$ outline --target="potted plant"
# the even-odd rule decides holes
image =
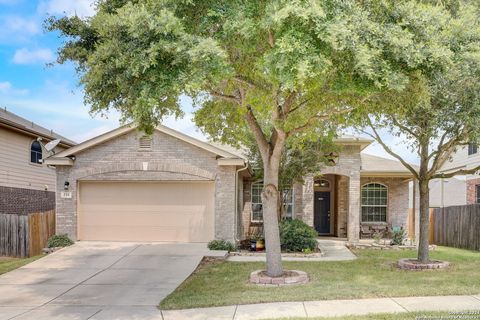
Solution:
[[[255,239],[256,246],[255,247],[255,251],[261,251],[265,249],[265,244],[263,235],[259,234],[257,234],[254,239]]]

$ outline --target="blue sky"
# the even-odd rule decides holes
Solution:
[[[55,60],[55,53],[61,42],[56,33],[45,33],[42,25],[45,18],[49,15],[73,15],[86,16],[94,14],[92,4],[93,0],[0,0],[0,107],[4,107],[13,112],[38,124],[53,130],[75,141],[80,142],[112,129],[119,125],[119,116],[114,113],[110,114],[107,119],[99,116],[93,117],[88,112],[89,108],[83,102],[82,90],[77,85],[77,78],[72,65],[56,65],[48,68],[46,64]],[[187,98],[183,100],[183,105],[186,116],[182,119],[177,120],[170,118],[165,120],[164,124],[173,128],[201,139],[205,138],[194,125],[191,120],[192,107]],[[416,162],[416,159],[397,138],[388,137],[388,141],[402,154],[407,156],[409,161]],[[365,152],[381,155],[386,155],[379,145],[373,144]]]

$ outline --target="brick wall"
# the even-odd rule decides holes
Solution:
[[[147,180],[151,181],[174,180],[206,180],[215,181],[215,237],[228,240],[234,240],[235,184],[235,166],[218,166],[216,155],[198,147],[158,131],[154,131],[152,151],[139,151],[139,138],[143,135],[135,130],[93,147],[75,155],[76,159],[73,166],[57,166],[57,233],[66,233],[74,240],[77,236],[77,190],[79,181],[118,180]],[[69,181],[72,199],[62,199],[60,195],[65,181]],[[144,161],[148,163],[145,171],[143,165]]]
[[[350,240],[354,241],[358,240],[359,234],[359,221],[360,175],[360,165],[361,163],[359,146],[344,146],[341,150],[337,166],[327,167],[322,171],[322,174],[336,174],[338,177],[338,217],[336,234],[342,237],[347,236],[346,232],[347,224],[350,220]],[[304,183],[295,183],[293,187],[294,191],[294,217],[302,220],[310,226],[314,227],[314,210],[313,206],[314,188],[314,176],[311,175],[304,178]],[[251,213],[251,181],[245,181],[243,198],[244,200],[241,220],[244,238],[247,234],[247,232],[252,225],[250,221]],[[349,220],[347,218],[348,212],[353,212]]]
[[[7,214],[16,214],[20,215],[51,210],[55,208],[55,192],[18,188],[0,186],[0,213]]]
[[[384,185],[388,188],[387,219],[386,226],[399,227],[408,228],[409,186],[409,182],[404,178],[390,178],[368,177],[361,177],[361,185],[369,183],[379,183]],[[376,223],[362,223],[362,225],[371,225]]]
[[[473,204],[477,203],[476,200],[477,197],[476,192],[476,185],[480,185],[480,178],[475,178],[477,179],[470,179],[466,181],[466,192],[467,204]]]

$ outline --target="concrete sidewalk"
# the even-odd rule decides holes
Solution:
[[[321,317],[339,317],[353,315],[363,315],[379,313],[393,313],[427,311],[455,311],[480,310],[480,295],[470,296],[442,296],[420,297],[381,298],[367,299],[341,300],[331,300],[296,302],[284,302],[257,304],[229,306],[221,307],[178,310],[162,310],[163,320],[212,320],[216,319],[245,320],[298,317],[302,318]]]
[[[346,240],[336,239],[332,239],[317,239],[318,245],[323,255],[319,257],[295,257],[289,256],[282,254],[282,261],[308,261],[312,262],[323,261],[343,261],[354,260],[358,258],[346,247]],[[266,262],[266,253],[258,253],[254,255],[241,256],[230,255],[227,259],[227,261],[240,262]]]

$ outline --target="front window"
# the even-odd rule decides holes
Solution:
[[[263,188],[263,182],[256,182],[252,184],[252,192],[251,190],[252,198],[252,211],[251,222],[263,222],[263,207],[262,202],[261,195]],[[286,188],[281,188],[282,206],[284,218],[293,218],[294,198],[293,188],[290,187]]]
[[[261,195],[263,187],[263,183],[261,182],[257,182],[252,184],[252,215],[251,220],[254,222],[259,222],[263,220],[263,207],[261,197]]]
[[[286,189],[282,189],[282,193],[283,213],[283,217],[286,218],[293,218],[293,204],[294,200],[293,193],[293,188],[284,188]]]
[[[476,195],[476,203],[479,204],[480,204],[480,185],[475,185]]]
[[[31,160],[30,158],[31,163],[41,164],[42,156],[42,149],[40,144],[38,141],[34,141],[31,145]]]
[[[478,147],[477,144],[469,143],[468,146],[468,155],[472,155],[477,153],[478,149],[477,151]]]
[[[387,211],[387,207],[388,191],[387,187],[381,184],[375,183],[371,183],[363,186],[361,191],[362,195],[361,199],[362,209],[362,222],[386,222]]]

